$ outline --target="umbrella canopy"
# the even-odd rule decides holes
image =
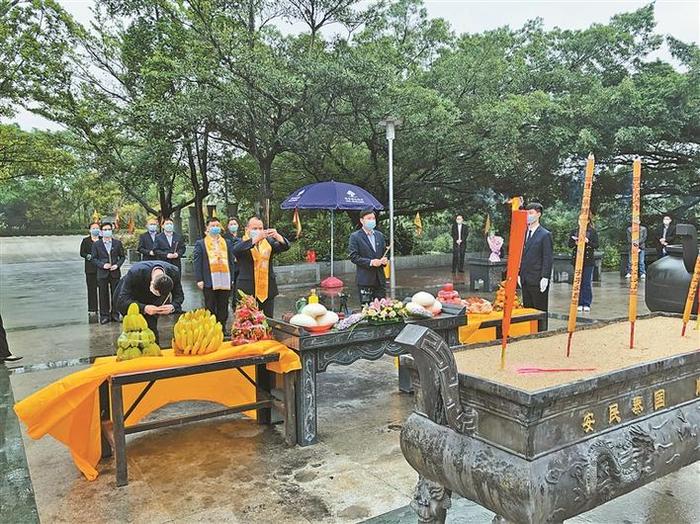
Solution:
[[[371,208],[377,210],[382,210],[383,206],[375,197],[365,190],[355,185],[340,182],[331,181],[316,183],[305,186],[293,193],[282,202],[281,209],[296,209],[349,210],[360,210],[366,208]]]
[[[343,286],[342,281],[334,277],[334,269],[333,265],[334,255],[334,210],[359,210],[370,208],[377,210],[382,210],[383,206],[375,197],[365,190],[355,185],[332,181],[310,184],[299,189],[286,198],[281,205],[281,209],[308,209],[331,210],[330,252],[331,264],[331,278],[323,280],[322,287],[334,287]]]

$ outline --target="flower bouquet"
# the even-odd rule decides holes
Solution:
[[[404,305],[401,301],[385,298],[381,299],[376,299],[369,304],[363,307],[362,313],[370,324],[379,324],[394,323],[403,321],[408,315]]]
[[[234,315],[234,319],[231,329],[231,342],[233,346],[246,344],[263,340],[271,339],[271,329],[268,324],[264,313],[259,309],[255,297],[247,295],[239,290],[242,299],[237,306]]]

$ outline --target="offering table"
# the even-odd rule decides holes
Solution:
[[[305,446],[317,443],[317,374],[325,371],[332,364],[347,366],[359,360],[377,360],[384,355],[398,356],[407,352],[404,347],[394,342],[395,338],[408,323],[428,327],[440,335],[450,347],[457,346],[459,342],[458,329],[467,322],[465,307],[445,306],[441,315],[431,318],[410,320],[402,322],[374,325],[362,323],[345,330],[316,334],[312,334],[300,327],[275,319],[268,319],[274,338],[278,341],[299,354],[302,367],[296,378],[296,403],[297,441],[299,445]],[[399,365],[399,390],[406,392],[412,392],[412,385],[409,372]]]

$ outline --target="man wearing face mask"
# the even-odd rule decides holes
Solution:
[[[149,218],[146,225],[147,231],[140,235],[138,243],[137,250],[141,256],[141,260],[155,260],[158,258],[155,252],[156,244],[156,240],[158,233],[158,221],[154,218]]]
[[[90,224],[89,229],[89,235],[82,239],[80,247],[80,256],[85,260],[84,265],[88,299],[88,317],[89,323],[94,323],[98,322],[98,292],[97,269],[92,262],[92,248],[94,244],[100,238],[100,224],[96,222]]]
[[[356,276],[360,297],[360,302],[365,305],[376,298],[380,299],[386,297],[386,279],[383,268],[390,262],[384,255],[386,248],[386,243],[384,235],[376,229],[376,216],[373,209],[364,209],[360,215],[361,229],[352,233],[349,238],[349,257],[352,263],[356,265]]]
[[[657,231],[657,243],[656,247],[659,258],[667,256],[666,247],[674,243],[675,230],[675,226],[672,222],[672,219],[670,215],[664,215],[663,220],[663,224]]]
[[[274,300],[278,293],[272,260],[274,255],[288,250],[290,246],[289,241],[274,229],[264,229],[263,221],[256,217],[251,217],[248,221],[243,238],[233,246],[233,252],[236,258],[239,273],[237,279],[236,285],[238,289],[249,295],[255,296],[261,309],[266,316],[272,318],[274,314]]]
[[[172,219],[166,218],[163,223],[163,231],[156,237],[155,246],[155,253],[157,258],[172,264],[181,272],[181,260],[186,251],[186,246],[181,235],[174,231],[174,223]]]
[[[155,335],[157,344],[160,341],[157,326],[159,316],[180,313],[184,299],[184,295],[181,284],[180,271],[174,265],[161,261],[142,261],[134,264],[118,284],[116,291],[116,309],[125,316],[131,303],[137,303],[141,314],[143,314],[149,327]]]
[[[526,307],[548,312],[548,299],[549,285],[553,262],[553,241],[551,233],[539,224],[543,211],[543,206],[538,203],[530,203],[524,208],[528,211],[526,238],[523,251],[518,284],[522,287],[523,304]],[[545,318],[544,322],[546,327],[547,319]]]
[[[451,235],[453,240],[452,272],[454,275],[458,271],[464,274],[464,263],[466,247],[467,228],[464,223],[462,215],[457,215],[454,223],[453,223]]]
[[[100,324],[108,324],[110,320],[119,322],[119,315],[114,305],[115,289],[121,277],[120,269],[126,258],[122,243],[117,239],[113,238],[112,223],[106,222],[101,225],[101,238],[92,245],[91,260],[97,269],[97,277],[99,292]]]
[[[231,290],[232,277],[235,273],[235,260],[230,243],[223,238],[219,220],[215,218],[209,218],[207,222],[206,235],[204,239],[197,240],[194,247],[193,260],[193,268],[195,280],[199,289],[203,290],[205,307],[213,314],[225,329],[228,316],[228,302]]]

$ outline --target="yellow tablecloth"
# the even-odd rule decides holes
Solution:
[[[279,361],[266,364],[269,370],[280,374],[302,369],[298,355],[277,341],[263,341],[240,346],[231,346],[229,342],[216,352],[200,356],[175,356],[172,350],[163,350],[163,357],[144,357],[128,361],[116,362],[116,357],[99,358],[90,367],[67,376],[49,385],[15,404],[14,409],[19,418],[26,424],[29,435],[36,440],[49,433],[69,448],[76,465],[89,481],[98,477],[96,468],[101,456],[99,399],[98,390],[100,385],[112,375],[199,364],[240,357],[280,353]],[[255,400],[255,388],[234,369],[157,381],[128,419],[126,426],[134,424],[153,411],[170,403],[186,400],[200,400],[216,402],[230,407],[251,402]],[[125,406],[129,406],[143,388],[144,384],[131,384],[123,388]]]
[[[496,327],[481,328],[482,323],[492,320],[500,321],[503,317],[503,312],[494,311],[487,314],[482,314],[468,313],[468,325],[459,327],[459,339],[461,344],[472,344],[492,341],[496,340]],[[514,337],[535,333],[538,331],[538,322],[535,320],[523,322],[517,319],[525,315],[540,313],[538,310],[530,308],[513,309],[512,319],[509,336]]]

